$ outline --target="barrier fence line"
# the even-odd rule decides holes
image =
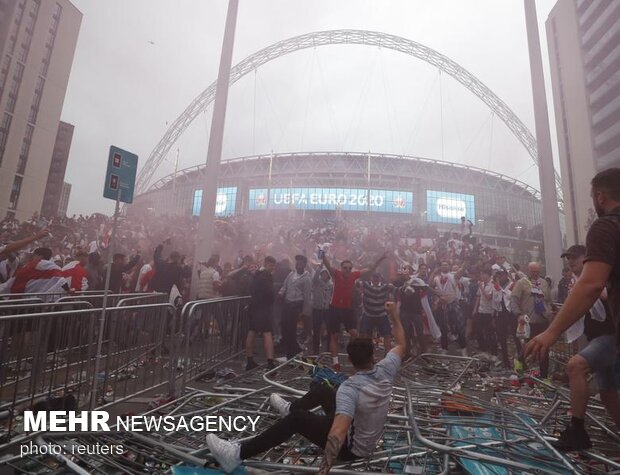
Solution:
[[[26,299],[5,300],[0,307],[0,449],[20,434],[19,415],[36,404],[44,410],[69,410],[106,408],[162,387],[172,398],[183,392],[188,381],[224,360],[232,357],[242,348],[247,328],[248,296],[189,302],[181,310],[168,303],[166,294],[128,294],[110,295],[115,306],[106,309],[106,320],[101,332],[96,322],[102,310],[95,305],[103,298],[101,294],[92,293],[60,298],[55,302],[46,303],[47,297],[31,295]],[[101,342],[101,353],[96,352],[97,342]]]

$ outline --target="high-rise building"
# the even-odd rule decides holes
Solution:
[[[0,0],[0,17],[2,21],[0,28],[0,114],[0,216],[13,216],[20,220],[29,218],[36,212],[41,212],[66,90],[78,36],[82,15],[68,0]]]
[[[58,215],[66,168],[74,129],[73,125],[60,121],[58,127],[57,133],[48,174],[41,214],[46,217],[54,217]]]
[[[56,215],[61,217],[65,217],[67,213],[68,206],[72,185],[64,181],[63,183],[57,210]]]
[[[559,153],[563,183],[568,243],[584,243],[587,230],[595,216],[590,197],[590,179],[598,172],[608,168],[620,166],[620,0],[558,0],[546,21],[546,25]]]

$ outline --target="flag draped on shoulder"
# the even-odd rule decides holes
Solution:
[[[88,290],[88,275],[85,268],[82,266],[78,260],[70,262],[62,268],[63,276],[67,278],[68,282],[70,288],[76,291],[84,291]]]
[[[62,269],[52,262],[47,260],[41,260],[37,262],[32,262],[26,265],[17,271],[13,277],[0,287],[0,293],[58,293],[65,292],[63,286],[68,285],[68,280],[65,276]]]

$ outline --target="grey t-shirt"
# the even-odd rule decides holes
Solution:
[[[354,454],[360,457],[366,457],[374,451],[386,421],[389,407],[389,403],[394,381],[400,369],[401,359],[395,352],[390,351],[384,359],[375,365],[372,370],[357,373],[341,384],[336,394],[336,414],[342,414],[353,418],[348,435],[349,450]]]

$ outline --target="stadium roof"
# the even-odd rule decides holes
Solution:
[[[486,189],[540,200],[540,192],[527,184],[513,178],[481,168],[460,164],[426,158],[401,155],[352,152],[297,152],[293,153],[266,154],[223,160],[221,164],[219,180],[221,184],[243,178],[250,186],[265,186],[266,177],[271,186],[291,186],[296,181],[311,181],[317,186],[363,186],[369,182],[369,172],[374,186],[396,189],[410,189],[415,182],[426,181],[439,181],[457,186],[465,184]],[[201,164],[184,169],[166,176],[152,184],[145,194],[171,186],[174,180],[199,182],[205,166]]]

